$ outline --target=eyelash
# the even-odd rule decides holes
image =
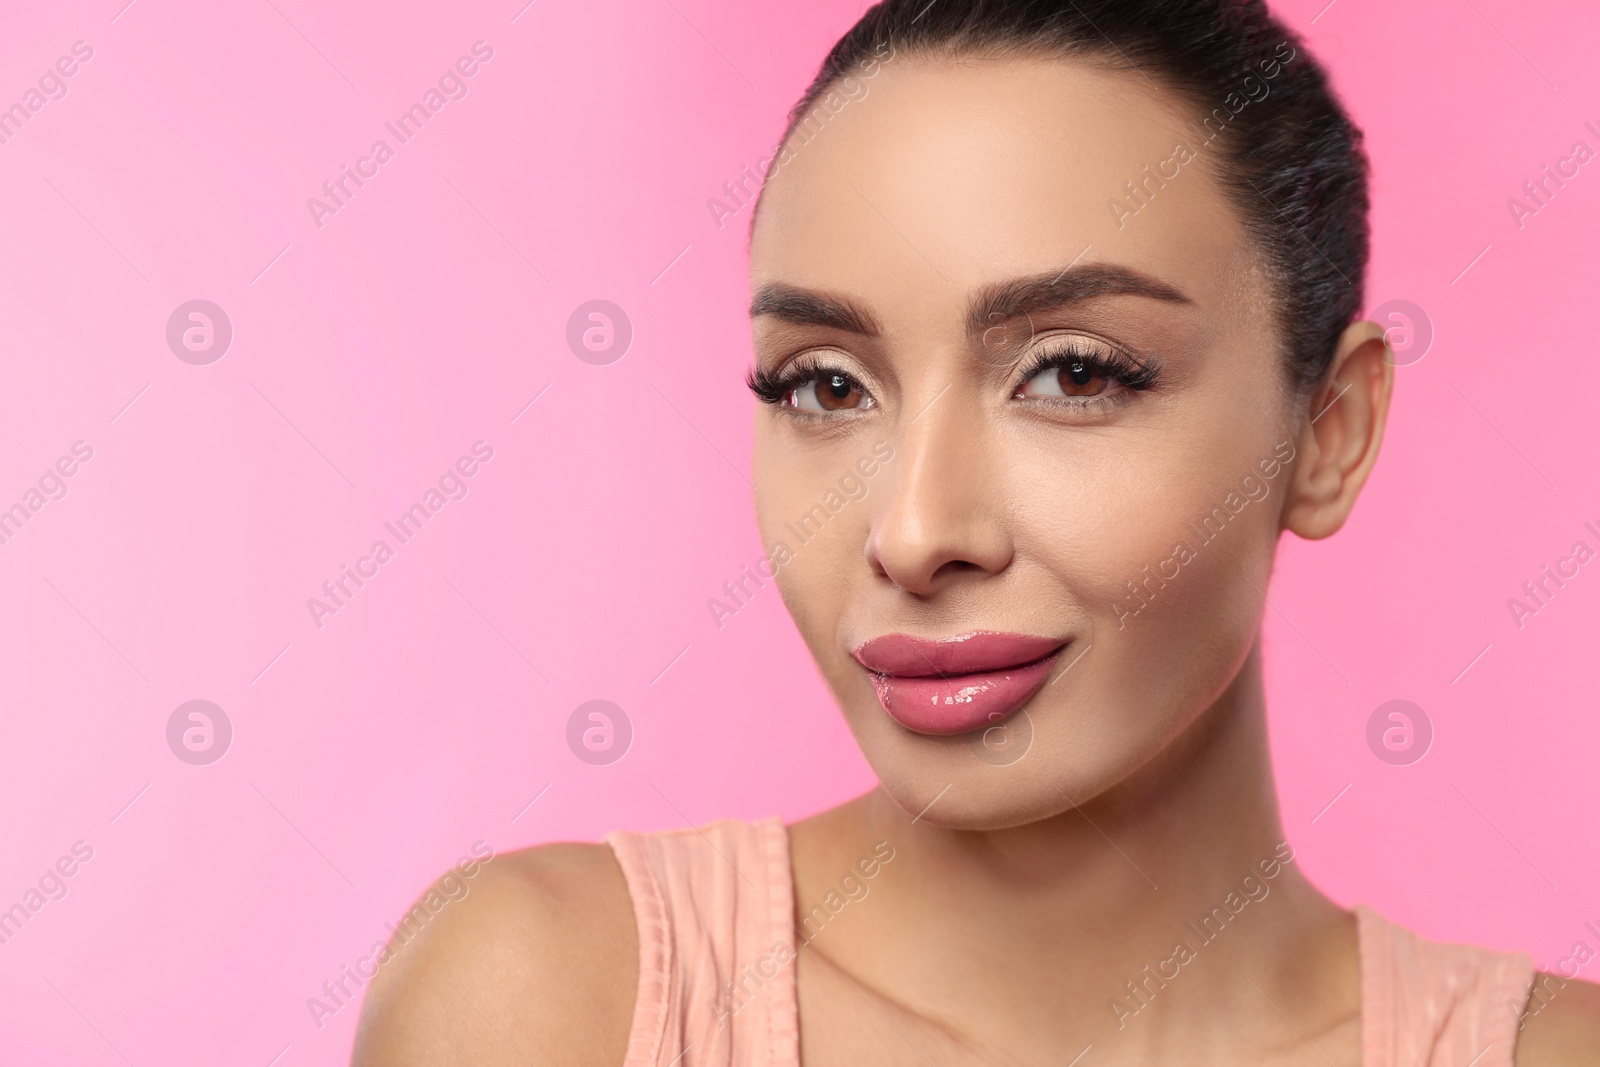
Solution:
[[[805,353],[791,361],[780,371],[775,373],[761,368],[752,368],[746,378],[746,385],[762,402],[776,406],[781,405],[800,386],[824,376],[841,375],[866,392],[860,382],[841,368],[826,363],[813,353]],[[801,415],[816,414],[809,412],[794,412]]]
[[[1079,364],[1092,373],[1136,391],[1148,390],[1159,378],[1162,366],[1154,360],[1138,361],[1115,347],[1090,345],[1084,338],[1070,337],[1064,343],[1042,347],[1023,362],[1017,389],[1045,370]],[[770,372],[763,368],[752,368],[746,375],[747,388],[763,403],[779,406],[800,387],[825,375],[842,375],[866,393],[864,385],[840,367],[826,363],[813,353],[805,353],[791,361],[780,372]],[[1033,397],[1027,399],[1080,407],[1118,402],[1112,398]],[[790,415],[817,415],[821,413],[789,410]]]
[[[1133,391],[1145,391],[1155,384],[1161,373],[1161,365],[1153,359],[1138,361],[1119,349],[1103,343],[1094,346],[1085,337],[1067,337],[1059,344],[1047,344],[1023,361],[1018,377],[1018,388],[1044,371],[1079,364],[1093,374],[1118,383]],[[1073,406],[1102,405],[1119,402],[1112,397],[1036,397],[1029,399],[1057,404],[1065,402]]]

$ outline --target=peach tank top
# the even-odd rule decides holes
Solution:
[[[702,827],[654,833],[614,832],[606,837],[622,868],[633,902],[640,942],[640,979],[624,1067],[799,1067],[793,892],[786,826],[775,817],[752,823],[725,819]],[[1425,940],[1361,904],[1356,907],[1362,982],[1363,1067],[1512,1067],[1519,1019],[1534,971],[1530,956]]]

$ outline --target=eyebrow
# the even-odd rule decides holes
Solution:
[[[1177,288],[1150,276],[1128,268],[1106,264],[1088,264],[992,284],[981,289],[969,307],[966,326],[970,335],[979,336],[996,322],[1047,311],[1103,296],[1135,295],[1169,303],[1192,305],[1193,301]]]
[[[1092,264],[1065,268],[990,284],[980,289],[969,306],[966,318],[968,334],[979,337],[997,321],[1046,311],[1103,296],[1134,295],[1169,303],[1192,305],[1193,301],[1179,289],[1141,272],[1114,265]],[[871,312],[850,300],[782,283],[770,283],[757,290],[749,309],[750,317],[771,316],[796,325],[828,327],[867,337],[879,337],[883,329]]]
[[[870,312],[849,300],[781,283],[770,283],[761,287],[753,298],[749,311],[750,317],[771,316],[800,326],[823,326],[868,337],[878,337],[882,328]]]

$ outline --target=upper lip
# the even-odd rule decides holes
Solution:
[[[881,675],[912,678],[957,675],[996,671],[1032,663],[1058,651],[1069,642],[1064,638],[989,631],[972,631],[945,637],[930,638],[901,633],[893,633],[874,638],[857,647],[852,654],[867,669]]]

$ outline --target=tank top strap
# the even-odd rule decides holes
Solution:
[[[634,1067],[799,1067],[792,882],[787,827],[775,816],[755,823],[726,819],[699,827],[652,833],[616,831],[605,837],[622,868],[632,900],[639,934],[640,976],[625,1066]]]
[[[1363,1067],[1513,1067],[1520,1017],[1529,995],[1534,969],[1531,957],[1522,953],[1502,953],[1468,945],[1431,941],[1391,922],[1366,905],[1357,905],[1362,985]]]

